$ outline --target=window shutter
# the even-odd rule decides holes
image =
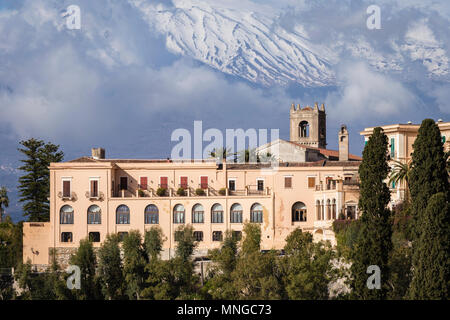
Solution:
[[[292,177],[285,177],[285,188],[291,188],[292,186]]]
[[[167,189],[168,185],[168,177],[161,177],[160,180],[160,187],[163,188]]]
[[[144,190],[148,189],[147,188],[148,182],[148,178],[146,177],[141,177],[140,180],[140,188]]]
[[[308,188],[315,188],[315,177],[309,177],[308,180]]]
[[[207,189],[208,187],[208,177],[206,177],[202,176],[201,179],[201,188],[203,189]]]
[[[66,181],[68,180],[64,181],[63,182],[63,197],[70,197],[70,181]]]
[[[187,177],[180,177],[180,184],[182,188],[186,189],[188,184],[188,180]]]
[[[98,193],[98,181],[96,180],[91,180],[91,196],[96,197],[97,197]]]
[[[395,139],[393,138],[391,138],[391,154],[393,157],[395,150]]]

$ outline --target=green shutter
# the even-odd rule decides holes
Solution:
[[[446,136],[442,136],[442,143],[445,143],[446,141]]]
[[[394,156],[395,150],[395,139],[393,138],[391,138],[391,155]]]

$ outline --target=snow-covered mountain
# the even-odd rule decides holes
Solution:
[[[400,39],[393,40],[388,51],[378,51],[361,33],[351,34],[346,33],[344,38],[336,31],[337,36],[335,40],[325,44],[318,39],[311,39],[300,21],[288,31],[277,22],[280,12],[272,12],[262,5],[254,8],[243,6],[238,10],[226,5],[226,1],[188,0],[173,0],[173,5],[166,6],[142,0],[129,0],[142,11],[144,17],[154,30],[165,36],[167,48],[174,53],[193,58],[228,74],[234,75],[262,85],[297,83],[307,87],[327,86],[337,84],[333,66],[344,56],[362,59],[378,71],[400,73],[406,70],[405,62],[420,60],[429,72],[430,77],[443,77],[448,81],[449,70],[447,53],[430,34],[426,34],[416,26]]]
[[[296,81],[306,86],[323,86],[333,84],[334,78],[330,66],[331,62],[326,54],[327,48],[313,44],[301,32],[291,33],[278,26],[273,25],[272,17],[256,12],[214,7],[206,2],[196,1],[175,1],[176,7],[172,8],[154,7],[148,6],[144,1],[136,1],[137,5],[146,13],[146,18],[156,30],[165,35],[167,48],[172,52],[188,56],[203,62],[223,72],[245,78],[250,81],[268,85],[275,83],[284,84],[289,82]]]

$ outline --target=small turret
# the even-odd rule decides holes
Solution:
[[[338,136],[339,140],[339,161],[348,161],[349,159],[349,143],[348,138],[349,136],[348,131],[346,125],[342,124],[340,129],[339,132]]]

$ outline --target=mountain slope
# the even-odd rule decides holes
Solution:
[[[320,21],[313,28],[323,28],[322,32],[330,32],[333,36],[324,44],[321,39],[311,39],[303,27],[310,22],[298,20],[289,32],[279,24],[280,12],[273,12],[262,6],[250,8],[243,5],[239,11],[222,1],[184,0],[173,0],[173,6],[156,5],[144,0],[129,0],[142,12],[144,17],[154,30],[165,36],[167,49],[175,53],[193,58],[228,74],[234,75],[265,86],[295,82],[307,87],[318,87],[336,84],[335,70],[334,66],[343,59],[354,58],[366,61],[372,68],[381,72],[391,72],[402,75],[405,80],[412,78],[408,72],[411,72],[408,64],[412,61],[418,61],[428,70],[428,77],[439,80],[449,81],[448,57],[442,43],[434,39],[432,31],[427,29],[426,21],[419,21],[426,26],[413,24],[405,34],[398,34],[395,40],[389,39],[379,44],[366,33],[363,28],[336,30]]]
[[[234,10],[232,9],[214,8],[208,4],[194,1],[187,1],[178,3],[186,6],[151,11],[142,1],[136,4],[144,11],[149,22],[161,33],[165,35],[168,49],[181,55],[185,55],[201,61],[225,73],[239,76],[251,81],[266,85],[277,83],[284,84],[294,81],[298,82],[305,86],[325,86],[334,83],[334,77],[330,67],[330,62],[324,53],[327,49],[313,44],[303,35],[299,33],[291,33],[273,24],[272,19],[260,13]]]

